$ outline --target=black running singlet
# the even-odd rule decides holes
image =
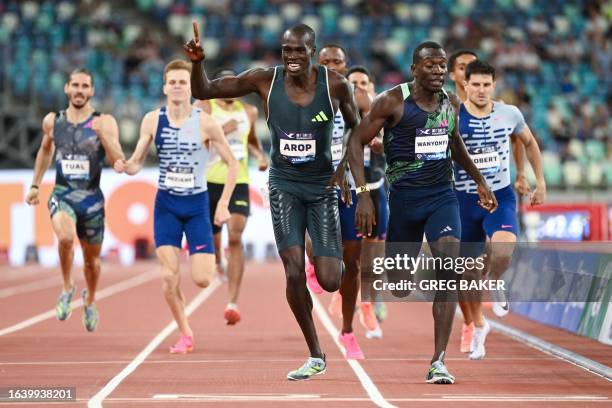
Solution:
[[[85,121],[76,125],[69,122],[65,111],[60,111],[56,116],[53,133],[53,137],[56,150],[55,158],[56,176],[56,185],[64,186],[73,189],[79,189],[90,190],[99,189],[101,173],[105,157],[105,152],[100,140],[92,127],[93,119],[101,113],[95,112]]]
[[[317,85],[314,98],[308,106],[304,107],[298,106],[290,100],[285,91],[284,67],[277,65],[268,97],[268,126],[271,133],[271,157],[270,180],[283,180],[295,182],[323,185],[327,184],[334,170],[332,163],[331,145],[333,126],[334,111],[329,92],[327,69],[323,66],[318,67]]]

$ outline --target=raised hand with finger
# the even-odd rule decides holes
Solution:
[[[194,38],[188,42],[183,45],[183,49],[188,57],[192,62],[196,62],[203,61],[205,57],[204,51],[201,45],[198,24],[194,20],[193,25]]]

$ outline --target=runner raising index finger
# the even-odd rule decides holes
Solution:
[[[202,61],[204,58],[204,52],[201,46],[200,39],[198,24],[194,20],[193,25],[194,38],[182,46],[184,50],[192,61]]]

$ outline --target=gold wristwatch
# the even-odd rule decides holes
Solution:
[[[358,194],[366,192],[369,192],[370,190],[369,186],[367,184],[360,186],[356,187],[356,193]]]

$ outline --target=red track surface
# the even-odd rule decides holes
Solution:
[[[190,319],[196,336],[195,352],[184,356],[170,355],[166,350],[178,336],[175,330],[130,374],[118,384],[103,402],[104,406],[197,406],[219,404],[226,406],[303,406],[319,400],[325,407],[374,406],[367,392],[319,319],[315,318],[322,345],[328,359],[327,374],[305,382],[290,382],[285,379],[286,373],[302,364],[307,355],[306,346],[285,300],[283,271],[280,263],[247,265],[240,302],[243,319],[236,327],[225,326],[222,315],[227,299],[226,286],[219,286],[193,313]],[[388,303],[390,317],[383,323],[384,340],[366,340],[358,322],[354,326],[367,359],[359,363],[387,403],[397,406],[418,406],[440,404],[453,407],[526,406],[612,406],[612,387],[609,381],[496,333],[491,333],[487,342],[488,355],[484,361],[473,362],[457,351],[460,323],[457,319],[446,363],[458,382],[452,386],[437,386],[424,384],[433,342],[431,305],[423,303]],[[105,264],[99,290],[142,275],[142,283],[99,300],[100,326],[94,334],[86,333],[81,321],[82,309],[77,307],[68,322],[57,322],[54,317],[0,337],[0,387],[55,386],[76,387],[77,402],[57,406],[82,406],[125,368],[173,320],[162,296],[158,278],[150,280],[158,270],[156,263],[142,263],[129,268]],[[2,267],[0,271],[0,291],[57,276],[57,285],[41,284],[41,288],[0,298],[0,331],[53,308],[59,290],[60,272],[33,268],[14,269]],[[575,351],[605,364],[610,364],[612,347],[511,316],[505,323]],[[189,302],[198,292],[183,265],[183,286]],[[75,268],[75,279],[80,289],[84,286],[81,274]],[[329,295],[318,298],[325,307],[328,303]],[[341,323],[333,317],[336,328]]]

